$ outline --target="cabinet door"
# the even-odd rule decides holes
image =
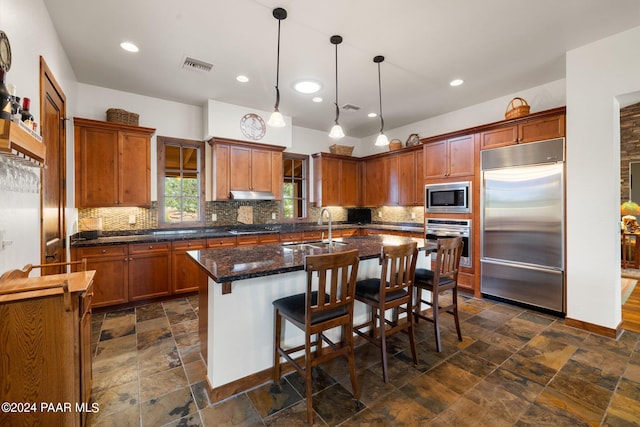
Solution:
[[[129,296],[131,301],[168,295],[170,294],[171,267],[170,250],[170,243],[155,243],[149,244],[143,243],[129,245]]]
[[[217,144],[213,148],[213,163],[214,167],[213,180],[213,189],[214,193],[213,198],[215,200],[229,200],[230,184],[230,146]]]
[[[424,178],[441,178],[446,177],[448,172],[447,155],[447,140],[427,144],[424,148]]]
[[[340,178],[341,160],[334,158],[320,158],[316,164],[321,168],[317,171],[320,185],[316,184],[316,201],[319,206],[336,206],[340,205],[340,192],[341,182]]]
[[[76,207],[99,207],[118,206],[119,199],[118,188],[118,131],[91,127],[75,126],[75,174],[76,190],[75,201]]]
[[[174,241],[172,245],[172,293],[178,293],[198,291],[202,281],[207,281],[207,275],[192,259],[186,251],[206,249],[206,240],[191,240],[189,241]]]
[[[145,135],[128,132],[120,132],[119,176],[119,206],[150,206],[151,202],[150,187],[150,138]]]
[[[410,152],[397,155],[398,167],[398,204],[402,206],[408,206],[417,204],[416,195],[417,180],[416,178],[416,152]],[[422,182],[422,175],[420,175],[420,179]],[[419,152],[420,156],[421,158],[422,152]]]
[[[562,137],[565,135],[565,114],[523,123],[519,125],[518,140],[519,143],[524,143]]]
[[[495,148],[515,144],[518,140],[518,127],[515,125],[488,130],[480,133],[480,149],[484,149]]]
[[[273,170],[272,159],[272,152],[267,150],[251,149],[251,178],[250,189],[253,191],[263,191],[272,192],[272,174]]]
[[[112,246],[101,246],[77,248],[75,261],[85,258],[87,259],[87,270],[96,270],[93,287],[92,307],[101,307],[124,303],[128,302],[128,253],[126,245],[116,245]]]
[[[353,161],[344,159],[340,161],[340,206],[360,206],[360,172],[359,161]]]
[[[387,200],[388,186],[388,174],[386,166],[385,158],[377,158],[375,159],[367,160],[364,164],[364,198],[363,202],[365,206],[381,206],[385,204]]]
[[[230,190],[236,190],[247,191],[251,190],[251,149],[244,147],[238,147],[230,146],[230,153],[229,171],[230,181]]]
[[[449,164],[449,169],[448,176],[450,177],[470,175],[474,175],[474,134],[448,140]]]
[[[272,186],[271,190],[275,197],[275,200],[283,200],[283,152],[271,152],[272,162],[272,172],[271,176],[272,182]]]
[[[393,155],[385,158],[386,166],[388,172],[387,179],[387,197],[384,205],[399,205],[399,180],[398,155]]]
[[[415,177],[416,189],[416,205],[423,206],[425,193],[424,192],[424,159],[423,150],[415,151],[416,169]]]

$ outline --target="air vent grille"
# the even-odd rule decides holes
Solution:
[[[207,62],[188,57],[183,60],[182,68],[187,69],[203,72],[208,72],[212,70],[213,64],[207,63]]]
[[[360,107],[357,106],[352,104],[345,104],[339,108],[343,109],[341,110],[350,111],[356,111],[360,110]]]

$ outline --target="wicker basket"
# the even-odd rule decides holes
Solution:
[[[342,155],[351,156],[352,152],[353,152],[354,146],[346,146],[335,144],[334,144],[329,147],[332,154],[337,154]]]
[[[402,148],[402,141],[398,139],[394,139],[389,142],[389,150],[392,151],[398,150]]]
[[[107,109],[107,121],[110,122],[138,126],[139,114],[134,113],[121,109],[113,108]]]
[[[528,115],[530,111],[530,107],[528,103],[523,98],[517,97],[512,99],[508,105],[507,110],[505,113],[505,119],[511,119],[520,117]]]

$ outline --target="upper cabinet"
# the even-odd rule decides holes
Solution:
[[[397,155],[397,168],[398,172],[397,176],[398,190],[398,205],[403,206],[420,205],[424,205],[423,176],[423,161],[424,157],[422,148],[407,152],[402,152]]]
[[[74,118],[75,136],[75,204],[78,208],[101,207],[147,207],[151,205],[150,175],[150,139],[156,129],[78,118]]]
[[[283,170],[283,159],[282,152],[285,147],[251,143],[227,139],[216,138],[211,140],[213,148],[214,181],[213,186],[213,198],[218,201],[230,200],[230,191],[253,191],[270,192],[274,194],[276,200],[282,200]]]
[[[314,185],[314,199],[318,207],[325,206],[340,206],[347,207],[360,205],[360,161],[354,158],[326,153],[318,153],[313,155]]]
[[[564,112],[559,112],[552,109],[549,113],[545,113],[514,120],[508,122],[486,130],[480,133],[480,149],[486,149],[531,142],[561,137],[565,137],[565,116]]]
[[[473,175],[474,173],[474,134],[471,134],[428,143],[424,147],[424,179],[437,179]]]

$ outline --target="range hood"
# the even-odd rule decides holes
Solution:
[[[236,200],[275,200],[275,196],[273,193],[264,191],[245,191],[233,190],[235,191],[230,191],[230,195],[231,199]]]

